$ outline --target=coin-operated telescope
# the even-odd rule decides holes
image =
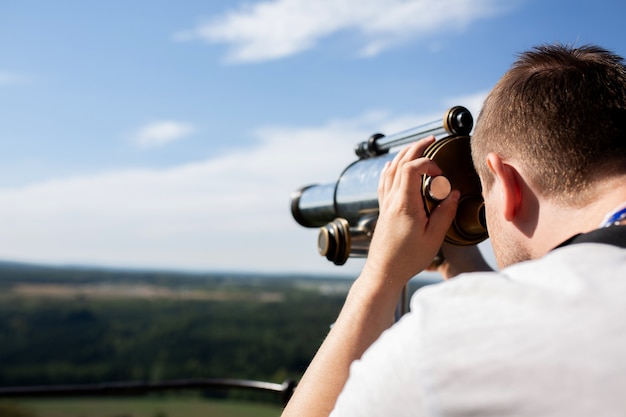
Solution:
[[[475,245],[488,237],[480,182],[472,163],[470,147],[470,133],[473,127],[473,117],[465,107],[457,106],[447,110],[442,120],[434,121],[403,132],[388,136],[377,133],[355,147],[355,152],[359,159],[348,166],[341,174],[337,182],[333,183],[307,185],[291,194],[291,211],[295,220],[304,227],[319,227],[318,248],[320,254],[337,265],[343,265],[349,257],[366,257],[376,224],[379,210],[377,192],[380,175],[387,161],[391,161],[397,153],[389,151],[431,135],[438,139],[425,150],[424,156],[436,162],[443,174],[435,177],[423,176],[421,188],[415,191],[422,194],[427,214],[431,213],[442,200],[446,198],[452,189],[460,190],[460,198],[456,216],[445,237],[445,241],[455,245]]]

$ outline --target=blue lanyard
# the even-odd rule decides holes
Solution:
[[[611,214],[603,223],[601,227],[608,227],[614,225],[618,223],[622,220],[626,219],[626,207],[622,207],[621,209]]]

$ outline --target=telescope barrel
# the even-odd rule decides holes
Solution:
[[[387,151],[393,147],[408,144],[431,135],[437,137],[441,135],[447,135],[448,133],[442,125],[440,121],[436,121],[424,125],[388,136],[384,136],[377,140],[377,145],[379,149]]]
[[[355,153],[362,159],[378,156],[387,153],[391,148],[411,143],[431,135],[438,139],[445,136],[454,135],[469,135],[473,127],[473,118],[469,110],[461,106],[455,106],[447,111],[443,119],[437,120],[394,134],[387,136],[379,133],[371,136],[368,140],[360,143],[355,148]]]
[[[336,217],[335,204],[334,200],[336,183],[330,183],[326,184],[316,184],[303,187],[297,190],[291,194],[291,209],[293,217],[301,226],[308,227],[320,227]]]
[[[309,185],[298,190],[291,195],[291,209],[294,219],[301,225],[305,227],[320,227],[338,217],[346,218],[351,224],[356,223],[365,215],[378,212],[378,202],[377,189],[380,175],[387,161],[392,160],[396,153],[392,153],[369,159],[358,160],[346,168],[337,182],[322,184]]]
[[[321,227],[318,242],[318,251],[339,266],[350,256],[367,256],[379,211],[377,191],[380,177],[386,163],[394,158],[397,152],[389,153],[391,148],[409,143],[431,135],[438,139],[425,150],[424,156],[433,160],[443,171],[441,178],[424,176],[421,188],[415,191],[423,196],[426,210],[428,214],[455,188],[461,195],[456,217],[446,236],[447,242],[459,245],[476,244],[487,237],[480,183],[471,159],[469,134],[473,126],[472,116],[466,108],[458,106],[448,110],[443,119],[433,122],[390,136],[375,134],[369,140],[357,145],[356,151],[359,158],[345,169],[336,182],[308,185],[291,194],[291,209],[294,219],[303,227]]]

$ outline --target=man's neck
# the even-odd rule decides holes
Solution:
[[[566,206],[549,201],[542,201],[540,205],[541,209],[539,214],[538,225],[533,240],[533,258],[540,257],[572,236],[579,233],[587,233],[600,227],[607,214],[613,211],[626,202],[626,177],[610,181],[606,181],[599,187],[594,199],[589,203],[579,207]]]

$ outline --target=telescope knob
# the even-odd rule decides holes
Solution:
[[[351,238],[348,221],[342,218],[338,218],[321,227],[318,237],[318,252],[336,265],[343,265],[347,260],[350,254],[351,242]]]
[[[377,142],[378,140],[385,137],[385,135],[381,133],[375,133],[368,138],[368,140],[357,144],[354,150],[359,159],[366,159],[371,158],[387,153],[389,149],[379,149]]]
[[[439,202],[447,198],[451,191],[451,186],[450,181],[445,177],[441,175],[433,177],[427,177],[425,184],[425,188],[428,195],[433,201]]]
[[[447,111],[444,117],[444,129],[452,135],[469,135],[473,127],[473,118],[469,110],[461,106],[455,106]]]

